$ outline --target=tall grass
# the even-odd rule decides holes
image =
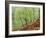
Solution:
[[[40,17],[40,9],[38,8],[26,7],[12,7],[12,27],[17,30],[20,28],[22,27],[20,26],[24,26],[22,25],[30,23],[36,20]]]

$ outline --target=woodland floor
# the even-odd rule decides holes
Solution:
[[[40,19],[38,19],[34,22],[32,22],[32,24],[25,25],[23,28],[23,29],[20,30],[22,31],[26,30],[24,31],[29,30],[40,30]],[[15,31],[14,29],[13,31]]]

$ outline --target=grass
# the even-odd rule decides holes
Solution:
[[[40,9],[38,8],[26,7],[12,7],[12,26],[14,31],[15,29],[15,31],[23,29],[26,23],[26,27],[28,23],[29,24],[30,22],[30,24],[36,20],[40,17]]]

